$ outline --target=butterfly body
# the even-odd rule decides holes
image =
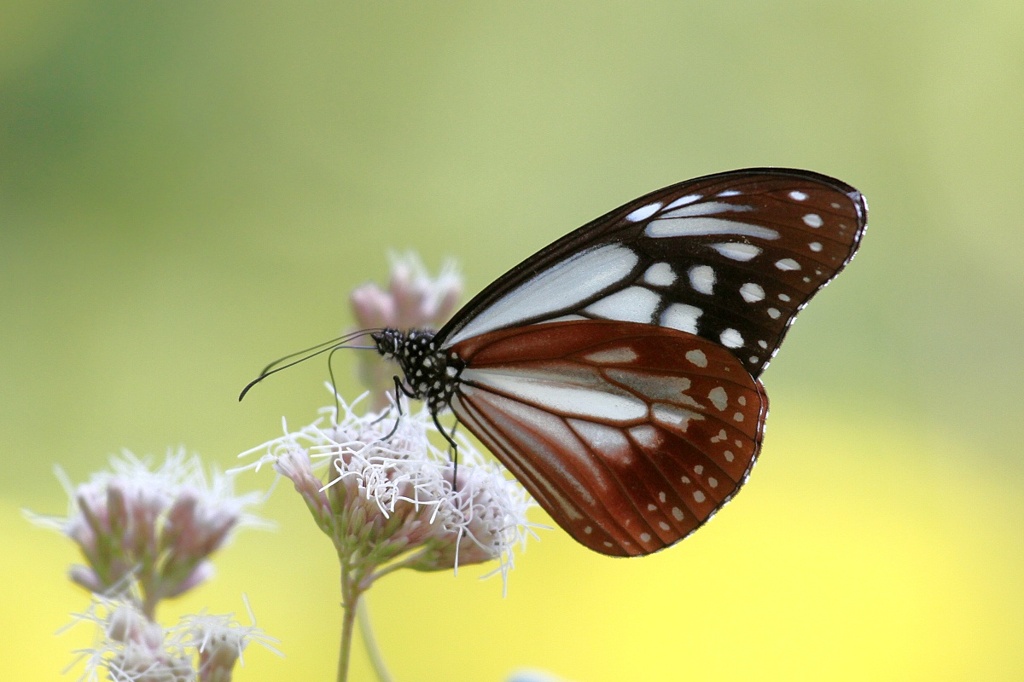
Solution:
[[[707,176],[658,190],[614,210],[558,240],[506,273],[474,298],[438,332],[386,330],[372,335],[379,353],[398,362],[404,376],[403,393],[425,401],[434,416],[447,408],[504,463],[556,522],[586,547],[610,555],[645,555],[679,541],[711,518],[743,485],[760,450],[769,403],[759,377],[777,350],[796,313],[851,260],[866,227],[867,205],[861,193],[837,180],[804,170],[752,169]]]
[[[465,364],[455,353],[439,349],[434,340],[436,332],[421,329],[405,331],[393,329],[385,329],[371,334],[378,352],[384,357],[395,361],[402,370],[405,382],[402,388],[409,397],[425,401],[428,407],[435,415],[441,410],[449,407]]]

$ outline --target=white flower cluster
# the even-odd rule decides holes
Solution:
[[[249,643],[255,642],[279,655],[275,641],[254,625],[242,625],[230,614],[213,615],[204,613],[184,616],[176,625],[166,628],[148,618],[137,606],[136,600],[104,597],[95,594],[93,603],[85,613],[76,616],[76,622],[92,623],[97,629],[96,644],[92,647],[78,651],[78,660],[84,663],[84,679],[97,680],[101,672],[108,678],[117,682],[217,682],[231,680],[233,670]],[[250,610],[249,619],[254,620]]]
[[[94,593],[110,595],[136,587],[140,594],[140,608],[151,617],[160,600],[177,596],[203,582],[213,573],[209,557],[222,546],[241,524],[256,524],[256,518],[244,510],[259,501],[261,493],[235,494],[233,477],[214,471],[208,476],[199,458],[180,450],[170,452],[162,463],[154,465],[127,452],[111,458],[110,470],[94,473],[90,480],[75,487],[65,480],[69,496],[69,514],[65,517],[32,517],[35,522],[61,531],[78,545],[87,563],[70,567],[70,579]]]
[[[383,574],[402,567],[426,571],[452,569],[464,565],[499,559],[499,571],[504,577],[512,565],[514,545],[523,543],[529,526],[525,512],[533,504],[523,488],[494,463],[487,461],[468,439],[459,437],[457,481],[450,454],[433,444],[430,434],[440,439],[428,411],[399,416],[359,415],[342,401],[340,419],[333,408],[323,408],[319,420],[259,447],[267,452],[261,463],[268,461],[295,485],[322,530],[331,537],[343,563],[360,575],[363,589]]]

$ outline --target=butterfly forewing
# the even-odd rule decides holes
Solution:
[[[695,334],[730,350],[756,379],[778,348],[797,311],[851,259],[865,228],[867,206],[861,194],[838,180],[807,171],[780,169],[753,169],[719,174],[680,183],[646,195],[589,223],[527,259],[478,295],[437,335],[440,342],[451,346],[494,331],[556,320],[615,320],[666,327]]]
[[[596,551],[613,555],[644,555],[679,541],[706,521],[744,482],[759,450],[768,403],[762,387],[726,348],[685,332],[645,324],[603,321],[571,321],[485,332],[450,348],[466,362],[452,404],[457,417],[493,451],[554,519],[580,542]]]

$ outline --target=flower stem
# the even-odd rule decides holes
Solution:
[[[346,682],[348,675],[348,670],[350,659],[352,638],[356,612],[355,603],[347,601],[343,608],[343,616],[338,665],[337,678],[337,682]]]
[[[393,682],[376,642],[373,632],[368,608],[364,599],[357,607],[358,620],[364,644],[373,669],[379,682]]]
[[[343,561],[341,582],[343,615],[339,653],[337,676],[337,682],[345,682],[348,678],[348,671],[351,654],[351,647],[356,615],[361,594],[357,580],[353,579],[352,573]]]

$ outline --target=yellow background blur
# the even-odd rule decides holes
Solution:
[[[433,270],[449,255],[461,262],[469,294],[559,235],[642,193],[688,177],[756,164],[805,167],[842,178],[868,195],[872,226],[853,266],[808,308],[765,377],[773,407],[763,456],[744,492],[705,529],[677,547],[642,560],[615,560],[590,554],[556,529],[519,556],[504,600],[499,579],[477,580],[482,571],[390,577],[369,593],[378,637],[397,680],[499,681],[520,666],[544,669],[575,682],[634,680],[1018,680],[1024,678],[1024,415],[1019,397],[1024,375],[1024,233],[1021,229],[1024,147],[1024,4],[1019,2],[431,3],[68,3],[14,0],[0,9],[0,310],[0,530],[0,656],[8,679],[54,680],[88,633],[54,634],[87,600],[63,578],[76,553],[61,537],[29,527],[18,510],[61,513],[66,503],[51,470],[57,462],[79,481],[121,447],[156,455],[179,443],[228,468],[237,452],[278,434],[280,414],[303,424],[325,400],[323,363],[310,363],[268,383],[238,406],[236,392],[267,360],[333,336],[350,323],[344,297],[356,283],[386,277],[387,249],[416,249]],[[287,659],[250,649],[240,680],[332,680],[339,623],[339,595],[332,551],[284,486],[264,512],[281,523],[278,532],[247,531],[219,557],[216,579],[162,613],[242,611],[243,592]],[[352,679],[370,676],[360,650]]]

